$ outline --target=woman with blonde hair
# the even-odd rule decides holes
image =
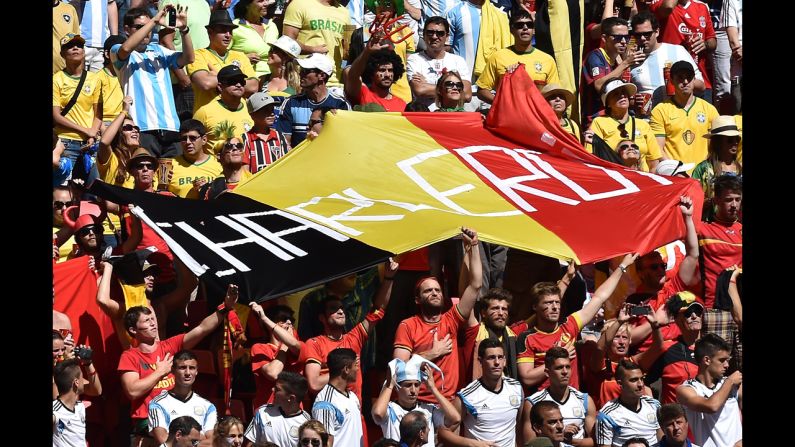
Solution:
[[[299,428],[299,446],[323,447],[327,447],[329,435],[321,422],[311,419],[302,424]]]
[[[278,110],[285,98],[297,94],[301,92],[300,81],[300,67],[297,62],[296,58],[300,55],[301,49],[297,41],[287,36],[281,36],[271,45],[268,53],[267,62],[269,69],[269,74],[261,78],[261,91],[271,96],[277,101],[276,110]]]
[[[214,428],[212,446],[215,447],[239,447],[243,445],[245,427],[242,421],[236,417],[232,416],[226,416],[219,419]]]
[[[464,112],[464,84],[460,75],[455,71],[443,71],[436,83],[436,96],[435,103],[428,109],[433,112]]]

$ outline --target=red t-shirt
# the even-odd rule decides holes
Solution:
[[[395,334],[394,347],[406,349],[411,353],[421,353],[432,348],[435,333],[440,340],[449,335],[453,342],[451,353],[433,361],[444,372],[444,380],[439,372],[434,370],[434,379],[442,395],[450,400],[459,388],[459,348],[456,342],[459,327],[465,321],[458,310],[459,306],[455,305],[445,312],[438,323],[429,323],[425,321],[418,315],[401,321]],[[422,384],[419,394],[418,399],[426,402],[437,403],[433,394]]]
[[[403,112],[406,106],[406,102],[393,94],[391,99],[382,98],[373,92],[363,83],[360,93],[360,103],[363,105],[370,103],[376,103],[384,107],[387,112]]]
[[[120,374],[129,371],[137,372],[141,380],[152,374],[156,367],[156,361],[158,357],[162,360],[165,356],[169,352],[172,356],[183,348],[183,341],[185,334],[180,334],[159,342],[155,350],[150,353],[144,353],[137,347],[129,348],[122,353],[117,370]],[[168,376],[160,380],[148,394],[132,401],[131,410],[131,417],[134,419],[144,419],[148,417],[148,405],[150,400],[164,390],[169,390],[173,388],[175,383],[175,379],[173,374],[169,372]]]
[[[725,269],[735,264],[742,266],[742,224],[738,222],[728,224],[717,222],[700,222],[697,228],[700,252],[700,262],[703,273],[704,283],[704,301],[707,309],[713,309],[715,300],[715,290],[717,278]]]
[[[279,350],[278,346],[271,343],[256,343],[251,348],[251,359],[252,370],[255,377],[256,387],[256,393],[253,401],[253,405],[255,409],[265,404],[273,402],[273,389],[275,382],[270,380],[261,370],[262,367],[268,364],[276,358]],[[299,362],[299,357],[288,350],[286,353],[287,364],[283,370],[303,374],[303,364]]]
[[[665,25],[661,27],[660,41],[669,44],[681,45],[687,49],[694,58],[698,57],[698,67],[704,78],[706,88],[712,87],[707,70],[707,62],[708,54],[706,50],[697,55],[689,50],[689,39],[691,35],[698,35],[705,41],[716,36],[711,19],[709,9],[705,3],[690,0],[684,6],[677,4],[666,21]]]
[[[368,335],[362,323],[359,323],[339,340],[332,339],[326,335],[323,335],[311,338],[304,343],[301,350],[300,359],[301,364],[316,363],[321,366],[321,376],[330,373],[326,362],[328,354],[334,349],[339,348],[348,348],[356,352],[358,358],[360,358],[362,348],[368,337]],[[361,367],[360,367],[354,384],[347,389],[355,392],[361,403],[362,395],[362,384]],[[383,310],[379,309],[371,313],[378,317],[376,321],[371,321],[370,324],[374,324],[382,318],[384,314]],[[310,394],[313,394],[310,389]]]
[[[558,341],[562,341],[565,345],[574,345],[583,326],[576,313],[568,316],[565,322],[550,333],[543,332],[534,327],[533,332],[527,335],[524,341],[524,350],[518,354],[517,361],[518,364],[529,363],[531,367],[536,367],[544,364],[546,351],[555,345]],[[577,359],[576,358],[571,361],[571,374],[569,386],[579,389],[579,385]],[[538,389],[549,387],[549,380],[547,377],[538,387]]]

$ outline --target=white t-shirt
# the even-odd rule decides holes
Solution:
[[[637,437],[645,438],[651,447],[658,445],[657,431],[660,427],[657,420],[656,411],[661,406],[657,400],[643,395],[640,399],[640,411],[625,407],[617,398],[606,403],[598,413],[595,433],[596,445],[611,445],[619,447],[630,438]]]
[[[193,392],[185,402],[181,400],[166,390],[165,390],[150,401],[148,408],[148,424],[150,433],[156,427],[164,428],[168,433],[170,422],[179,417],[186,416],[191,416],[201,425],[203,434],[210,430],[213,430],[217,421],[217,414],[216,407],[206,399]]]
[[[334,437],[334,445],[343,446],[363,446],[363,431],[360,406],[357,395],[353,391],[348,391],[347,396],[328,384],[319,391],[312,408],[312,418],[321,422],[329,434]]]
[[[733,447],[736,442],[742,438],[742,425],[741,414],[737,397],[737,389],[733,389],[729,397],[723,406],[718,412],[711,414],[697,412],[685,407],[685,412],[696,443],[704,447]],[[709,398],[721,388],[726,382],[725,376],[712,390],[694,378],[684,382],[681,386],[693,388],[700,397]]]
[[[550,401],[558,404],[563,420],[564,426],[571,424],[575,424],[580,427],[579,431],[572,437],[575,439],[583,439],[584,435],[584,425],[585,419],[588,409],[588,403],[587,394],[569,386],[569,392],[567,397],[564,402],[558,402],[549,394],[548,389],[544,389],[535,393],[526,399],[533,405],[543,401]]]
[[[409,80],[415,73],[419,73],[425,78],[426,82],[435,86],[444,68],[448,71],[457,71],[463,80],[471,81],[471,72],[467,65],[465,60],[460,56],[445,51],[443,59],[431,59],[424,51],[409,55],[406,66],[406,75]],[[414,100],[427,106],[434,103],[434,99],[429,97],[414,97]]]
[[[382,430],[384,438],[396,440],[400,440],[399,426],[402,419],[406,414],[412,411],[419,411],[424,414],[429,428],[428,437],[428,443],[424,444],[423,447],[433,447],[435,444],[435,429],[444,425],[444,414],[442,410],[434,404],[418,401],[414,409],[406,409],[396,402],[392,401],[388,403],[386,417],[383,423],[379,424]]]
[[[52,438],[53,443],[53,447],[86,447],[86,410],[82,401],[77,401],[74,410],[69,410],[60,399],[53,400],[53,414],[55,417],[55,427]]]
[[[483,386],[480,380],[475,380],[457,393],[462,403],[462,419],[465,436],[479,440],[490,440],[502,447],[516,447],[516,419],[524,397],[521,383],[513,378],[503,376],[501,389],[497,392],[492,391]]]
[[[283,447],[296,447],[299,441],[298,434],[299,426],[312,418],[307,412],[302,411],[292,416],[286,416],[278,406],[271,404],[267,404],[258,408],[254,417],[245,432],[245,438],[256,444],[269,441]]]
[[[689,62],[693,66],[695,73],[695,78],[703,81],[703,77],[697,65],[690,54],[683,46],[665,43],[661,43],[660,47],[649,54],[643,63],[631,70],[631,82],[636,85],[639,93],[647,93],[651,94],[656,89],[665,85],[664,76],[664,67],[667,61],[673,63],[684,60]]]

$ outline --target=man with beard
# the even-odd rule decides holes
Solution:
[[[172,371],[175,379],[174,386],[170,391],[164,390],[157,396],[150,401],[148,408],[148,422],[150,434],[159,445],[163,443],[168,439],[169,425],[173,419],[183,416],[190,416],[202,425],[201,431],[203,439],[212,439],[212,435],[217,419],[217,411],[215,406],[206,399],[193,392],[192,388],[198,373],[198,361],[195,355],[186,349],[175,353]]]
[[[704,312],[704,307],[692,293],[685,291],[672,296],[665,305],[668,315],[673,316],[681,335],[674,340],[664,341],[662,353],[643,360],[643,369],[648,372],[645,380],[648,385],[662,378],[660,398],[661,403],[669,403],[676,402],[676,387],[697,375],[698,365],[693,349],[696,342],[700,337],[702,329],[702,319]]]
[[[512,301],[512,293],[500,288],[491,288],[480,300],[480,315],[481,319],[479,323],[473,311],[468,320],[468,326],[465,332],[465,342],[463,348],[461,360],[464,366],[465,374],[462,380],[467,382],[480,377],[482,373],[479,362],[474,361],[480,342],[486,339],[494,339],[502,342],[506,354],[506,376],[518,379],[518,374],[516,360],[516,339],[517,335],[513,327],[507,327],[510,306]]]
[[[517,429],[522,419],[522,401],[524,397],[521,383],[517,380],[504,376],[503,370],[506,360],[502,344],[496,340],[489,339],[483,341],[478,348],[478,357],[483,373],[480,379],[474,381],[460,390],[453,399],[453,405],[462,416],[462,437],[446,427],[439,430],[439,438],[445,445],[456,446],[471,445],[467,442],[472,439],[485,442],[488,446],[507,447],[514,447],[519,444],[517,435],[521,432]]]
[[[569,385],[575,388],[579,387],[577,368],[575,343],[582,328],[594,318],[601,307],[613,293],[628,265],[637,258],[638,254],[626,254],[619,266],[594,293],[590,301],[584,304],[582,309],[568,316],[563,323],[559,324],[562,294],[558,286],[550,282],[541,282],[534,285],[531,291],[533,300],[532,304],[536,317],[536,322],[534,326],[520,335],[517,348],[521,351],[518,357],[518,370],[522,383],[527,387],[548,387],[549,381],[545,376],[545,367],[542,363],[545,353],[554,346],[560,346],[568,349],[571,360],[572,373]]]
[[[689,427],[685,411],[681,405],[676,403],[662,405],[657,412],[657,418],[664,435],[659,444],[660,447],[698,447],[697,445],[690,443],[687,439]]]
[[[374,300],[369,314],[358,324],[349,331],[345,332],[346,317],[342,301],[336,295],[328,295],[326,299],[322,304],[324,310],[318,317],[324,326],[324,334],[308,339],[301,350],[299,361],[305,364],[304,375],[308,380],[310,391],[312,397],[329,383],[330,364],[326,363],[329,353],[338,348],[346,348],[356,352],[358,365],[363,347],[374,327],[383,317],[385,310],[390,298],[394,275],[398,267],[398,263],[390,259],[386,264],[384,278]],[[357,396],[361,396],[362,384],[361,372],[357,366],[355,377],[348,383]]]
[[[399,324],[394,341],[393,358],[399,358],[406,363],[414,352],[437,364],[445,376],[434,371],[434,382],[442,385],[442,395],[448,399],[452,398],[459,386],[459,348],[456,342],[458,330],[462,323],[468,319],[473,308],[482,283],[482,268],[478,246],[477,232],[462,226],[462,234],[465,254],[462,268],[468,271],[468,283],[458,303],[445,312],[445,301],[439,281],[433,277],[421,278],[415,288],[415,302],[420,307],[419,314],[404,320]],[[418,400],[434,403],[439,402],[427,388],[421,388]]]
[[[393,359],[389,364],[392,376],[384,385],[371,410],[373,421],[382,429],[384,438],[395,439],[400,439],[400,427],[402,419],[411,412],[419,412],[423,414],[426,420],[428,429],[427,446],[435,446],[435,435],[441,427],[452,428],[460,423],[460,415],[451,402],[443,397],[435,383],[429,362],[415,353],[407,363],[399,359]],[[438,405],[418,401],[419,388],[423,383],[437,399]],[[391,394],[396,389],[397,401],[390,401]]]
[[[194,93],[194,103],[193,112],[212,101],[217,95],[218,76],[220,69],[230,65],[238,66],[246,77],[244,84],[244,96],[248,96],[257,91],[259,82],[252,66],[247,56],[242,52],[228,49],[232,39],[232,31],[239,26],[233,23],[225,9],[218,9],[211,12],[209,23],[205,26],[209,40],[209,47],[195,50],[195,61],[186,67]]]
[[[616,376],[621,386],[621,395],[617,398],[606,403],[598,413],[596,428],[595,439],[597,447],[621,447],[623,443],[632,438],[639,437],[646,439],[650,446],[658,446],[658,441],[663,435],[657,420],[657,409],[661,406],[658,401],[643,394],[644,387],[642,370],[638,365],[628,360],[621,360],[616,371]]]
[[[571,374],[571,361],[567,350],[560,347],[554,347],[547,351],[545,358],[545,373],[550,381],[549,387],[534,394],[525,399],[522,412],[523,416],[522,426],[525,442],[536,437],[530,418],[532,408],[540,402],[549,401],[556,403],[563,417],[564,428],[563,433],[565,442],[575,447],[593,447],[592,435],[597,412],[593,399],[587,393],[583,393],[569,385]]]
[[[708,334],[696,342],[695,353],[698,363],[698,373],[695,378],[688,380],[676,389],[677,399],[685,408],[685,412],[693,422],[692,429],[694,441],[703,446],[718,447],[732,447],[742,439],[742,372],[736,371],[725,378],[729,363],[731,346],[724,340],[714,334]]]
[[[344,98],[328,90],[327,83],[334,70],[334,65],[328,57],[319,53],[313,53],[309,57],[296,59],[300,67],[300,86],[303,92],[289,98],[282,103],[278,120],[275,127],[277,131],[283,133],[291,147],[295,147],[304,140],[309,129],[310,116],[315,109],[324,108],[350,110],[350,105]]]
[[[532,407],[529,418],[534,438],[531,440],[524,439],[527,445],[549,445],[553,447],[571,447],[564,443],[564,420],[557,403],[550,401],[542,401]],[[538,441],[539,439],[551,442]]]
[[[235,65],[227,65],[218,71],[216,89],[220,95],[196,110],[193,117],[203,124],[208,133],[208,142],[206,147],[212,155],[218,156],[228,138],[241,134],[250,130],[254,123],[249,114],[243,97],[246,91],[247,79],[245,73]]]
[[[478,87],[477,97],[490,104],[494,101],[495,93],[505,73],[514,71],[520,64],[524,64],[527,72],[539,89],[548,84],[555,83],[560,84],[556,63],[553,57],[532,46],[534,22],[529,12],[522,8],[516,8],[511,16],[510,21],[511,34],[513,35],[515,43],[510,47],[497,50],[489,56],[482,72],[476,83]]]
[[[406,106],[406,102],[392,94],[390,90],[395,81],[403,76],[404,68],[402,61],[398,55],[394,52],[389,44],[381,44],[377,38],[370,38],[361,54],[355,59],[347,76],[347,81],[345,85],[345,93],[351,104],[360,105],[375,103],[384,107],[385,111],[392,112],[403,112]]]
[[[77,204],[73,201],[71,189],[67,186],[57,186],[53,188],[53,213],[52,217],[53,225],[53,235],[57,237],[58,234],[64,235],[54,240],[54,244],[58,250],[57,255],[54,249],[54,258],[56,258],[56,262],[62,262],[66,260],[75,242],[73,235],[67,237],[68,228],[64,228],[64,223],[63,212],[70,206]]]

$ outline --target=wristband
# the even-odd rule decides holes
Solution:
[[[189,33],[190,29],[187,25],[184,29],[179,29],[179,30],[181,34],[185,34]]]
[[[731,278],[729,282],[733,284],[736,284],[736,280],[732,279]]]
[[[626,273],[627,271],[627,267],[623,266],[625,265],[619,264],[618,268],[623,272],[621,273]]]
[[[231,310],[226,307],[225,303],[223,303],[218,306],[216,311],[222,314],[226,314]]]

